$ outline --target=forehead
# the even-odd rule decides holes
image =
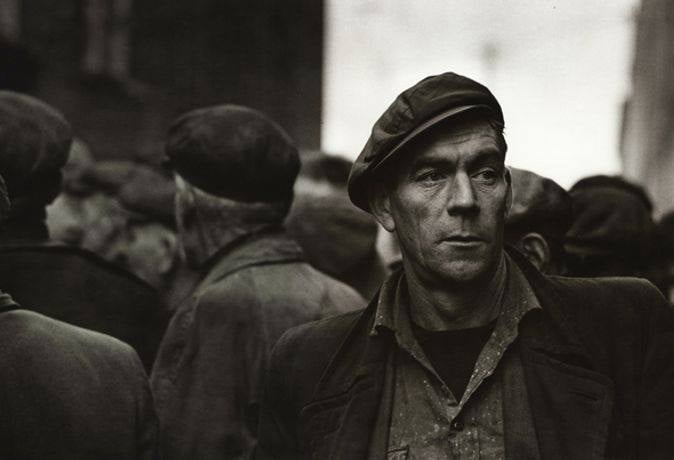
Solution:
[[[420,162],[432,159],[440,159],[457,162],[464,160],[469,161],[475,157],[492,156],[503,159],[503,155],[499,140],[499,136],[494,128],[486,121],[472,121],[453,125],[447,125],[436,127],[421,135],[410,145],[406,154],[406,164],[408,168]]]

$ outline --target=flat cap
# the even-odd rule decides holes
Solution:
[[[300,167],[299,154],[290,137],[280,126],[258,111],[246,107],[233,105],[220,105],[192,111],[178,118],[170,127],[165,149],[170,163],[175,171],[189,183],[211,194],[242,202],[268,202],[285,201],[292,197],[293,185]]]
[[[71,126],[58,111],[40,100],[26,95],[8,91],[0,91],[0,174],[4,177],[10,198],[30,196],[32,200],[48,203],[59,193],[61,185],[61,169],[67,160],[72,138]]]
[[[557,237],[561,242],[572,223],[572,203],[568,192],[553,180],[523,169],[509,167],[512,180],[512,190],[513,194],[512,203],[506,219],[506,233],[516,233],[522,231],[536,231],[549,237]]]
[[[488,111],[490,118],[501,125],[504,123],[502,110],[497,100],[486,87],[466,77],[450,72],[425,78],[399,95],[375,123],[368,141],[352,167],[348,185],[349,196],[354,204],[369,213],[369,187],[377,169],[394,158],[404,145],[431,127],[445,120],[465,112],[479,109]]]
[[[652,204],[644,190],[640,187],[616,176],[592,176],[576,183],[569,191],[573,205],[573,223],[566,236],[565,248],[570,254],[589,255],[608,255],[618,253],[629,256],[640,256],[649,250],[654,232],[654,222],[652,216]]]

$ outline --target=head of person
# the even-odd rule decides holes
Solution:
[[[637,276],[648,277],[652,268],[654,225],[652,214],[652,203],[643,188],[617,176],[599,175],[581,179],[569,191],[573,207],[573,222],[565,238],[565,249],[567,254],[569,274],[575,276]]]
[[[66,163],[72,140],[71,126],[56,109],[35,98],[10,91],[0,91],[0,173],[5,179],[9,196],[13,204],[7,223],[42,225],[45,218],[45,207],[54,200],[61,190],[62,176],[61,170]]]
[[[571,199],[567,191],[551,179],[537,175],[531,171],[510,167],[512,182],[512,204],[506,219],[505,232],[506,242],[515,247],[535,266],[544,273],[557,275],[565,273],[564,237],[572,222],[572,208]]]
[[[199,264],[223,247],[241,236],[281,225],[293,200],[293,188],[300,166],[298,151],[288,134],[276,123],[258,111],[242,106],[224,104],[191,111],[175,120],[169,130],[165,151],[176,178],[176,223],[181,246],[187,259]]]
[[[351,199],[356,205],[373,214],[385,229],[394,233],[399,243],[406,273],[420,283],[445,286],[453,284],[483,283],[492,278],[502,258],[505,220],[511,201],[510,176],[504,163],[507,146],[503,135],[504,121],[500,105],[488,89],[475,81],[453,73],[444,74],[426,78],[401,94],[375,123],[372,134],[352,169],[348,188]]]

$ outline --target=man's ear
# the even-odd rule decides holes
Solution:
[[[395,229],[395,224],[391,212],[391,206],[389,194],[385,188],[381,186],[375,186],[371,189],[369,203],[371,212],[379,223],[389,232],[393,232]]]
[[[550,266],[550,249],[548,244],[544,237],[538,233],[531,232],[520,237],[517,243],[517,247],[536,268],[543,273],[547,273]]]
[[[511,209],[513,199],[512,182],[511,174],[509,168],[505,166],[505,177],[507,188],[506,197],[505,212],[506,217]]]

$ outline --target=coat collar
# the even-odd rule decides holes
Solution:
[[[295,241],[288,237],[282,228],[275,227],[261,232],[246,235],[234,241],[229,245],[221,250],[212,258],[205,271],[205,276],[198,287],[209,285],[232,273],[251,266],[294,262],[303,260],[303,254],[301,249]]]
[[[576,458],[586,456],[589,450],[600,459],[605,447],[612,407],[612,385],[608,378],[593,370],[590,356],[579,337],[576,326],[563,310],[564,300],[553,283],[542,275],[519,254],[509,249],[510,255],[525,275],[540,303],[541,309],[532,312],[520,323],[520,336],[516,348],[521,356],[538,444],[543,458]],[[302,437],[307,441],[306,449],[319,458],[355,458],[384,457],[387,444],[391,404],[390,386],[395,372],[392,349],[393,337],[382,328],[378,334],[371,335],[378,299],[377,294],[352,328],[326,368],[310,401],[301,412]]]

